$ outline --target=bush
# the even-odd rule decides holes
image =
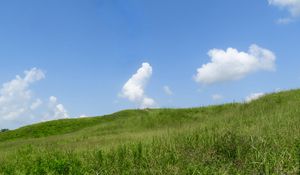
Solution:
[[[9,129],[1,129],[0,132],[5,132],[9,131]]]

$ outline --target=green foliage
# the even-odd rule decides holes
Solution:
[[[300,89],[269,95],[247,104],[230,104],[188,109],[163,109],[129,110],[119,112],[108,116],[80,119],[59,120],[32,125],[8,132],[0,133],[0,174],[107,174],[249,174],[299,174],[300,158]]]
[[[0,133],[2,132],[6,132],[10,130],[8,129],[2,129],[1,128]]]

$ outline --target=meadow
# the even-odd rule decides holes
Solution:
[[[0,133],[0,174],[68,174],[72,175],[81,174],[172,174],[290,174],[300,174],[300,89],[270,94],[249,103],[237,103],[186,109],[159,109],[127,110],[104,116],[75,119],[69,119],[46,122],[23,127],[16,130]]]

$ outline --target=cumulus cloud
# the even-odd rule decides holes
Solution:
[[[268,0],[269,4],[280,8],[281,9],[285,9],[289,11],[290,15],[290,17],[280,18],[277,22],[281,24],[286,24],[292,22],[294,19],[295,18],[300,16],[300,1],[298,0]]]
[[[139,104],[140,108],[144,108],[153,107],[155,104],[155,100],[145,95],[145,87],[148,81],[152,75],[152,68],[150,64],[148,63],[143,63],[142,66],[137,71],[124,85],[122,89],[122,91],[120,95],[121,97],[126,98],[131,101]]]
[[[40,70],[36,68],[34,68],[29,71],[24,71],[25,75],[26,76],[22,77],[18,75],[12,80],[8,82],[3,84],[2,88],[0,90],[0,114],[1,120],[14,120],[25,114],[29,112],[34,108],[36,108],[40,105],[37,103],[40,103],[38,99],[34,100],[33,101],[33,96],[32,92],[29,88],[29,86],[35,82],[45,78],[45,74]]]
[[[48,112],[44,115],[44,119],[42,120],[48,121],[46,120],[62,119],[69,118],[69,115],[67,111],[63,105],[63,104],[58,103],[57,97],[53,96],[50,96],[48,102],[49,100],[48,104],[47,109],[48,107]]]
[[[276,58],[275,54],[271,51],[260,47],[254,44],[249,47],[248,52],[241,52],[234,48],[229,48],[226,50],[217,49],[213,49],[208,52],[209,57],[211,58],[211,62],[204,64],[199,68],[197,70],[197,74],[194,76],[194,80],[199,83],[208,85],[211,84],[241,79],[251,73],[263,70],[266,71],[275,71],[275,62]]]
[[[212,98],[214,101],[222,100],[223,98],[223,96],[219,94],[214,94],[213,93]]]
[[[39,121],[44,120],[47,115],[49,120],[56,118],[66,117],[66,111],[61,104],[57,104],[51,107],[45,107],[44,102],[40,98],[36,98],[35,95],[30,88],[31,85],[45,78],[45,74],[41,69],[33,68],[24,72],[24,76],[22,77],[18,75],[12,80],[3,84],[0,90],[0,128],[15,127]],[[52,113],[56,115],[51,116],[51,111],[57,111]],[[47,111],[43,115],[43,111]]]
[[[140,106],[140,108],[143,108],[141,109],[146,108],[152,107],[156,104],[155,103],[154,99],[148,97],[144,97],[142,100],[142,102]]]
[[[173,93],[169,86],[164,86],[163,89],[166,94],[170,96],[174,94]]]
[[[264,96],[266,94],[264,93],[253,93],[251,94],[245,98],[245,102],[248,103],[252,101],[256,100]]]

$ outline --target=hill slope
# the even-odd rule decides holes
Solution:
[[[300,89],[268,95],[260,99],[247,104],[233,104],[187,109],[162,109],[128,110],[101,117],[52,121],[28,126],[12,131],[0,133],[0,174],[144,174],[295,174],[299,173],[300,149]]]

